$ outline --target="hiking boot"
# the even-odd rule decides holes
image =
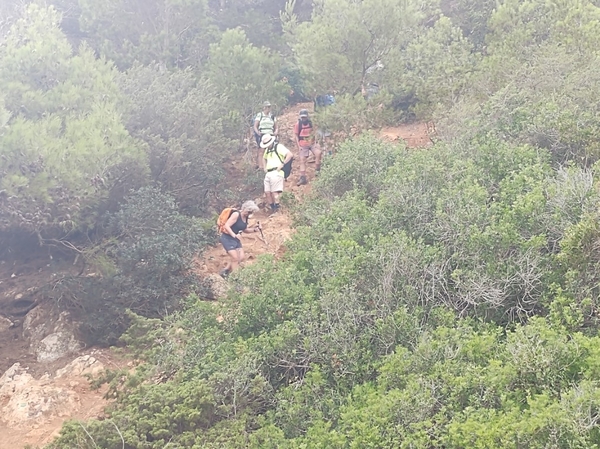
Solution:
[[[300,178],[297,184],[297,186],[306,185],[307,183],[307,181],[306,176],[300,176]]]
[[[219,274],[223,279],[226,279],[229,275],[230,274],[229,270],[225,269],[224,269],[220,271]]]

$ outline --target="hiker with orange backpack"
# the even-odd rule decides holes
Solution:
[[[221,234],[220,241],[230,258],[226,266],[219,274],[224,278],[237,268],[244,258],[244,253],[240,237],[241,233],[252,233],[262,231],[259,223],[252,228],[248,228],[248,220],[251,214],[260,210],[254,201],[247,201],[242,204],[241,209],[227,208],[222,211],[218,219],[217,224],[218,230]]]
[[[314,155],[315,159],[315,170],[317,174],[320,170],[321,166],[321,159],[322,153],[319,145],[315,140],[315,130],[306,108],[299,111],[299,119],[294,128],[295,141],[299,151],[300,161],[300,178],[297,184],[298,186],[307,184],[306,171],[306,166],[308,157],[311,151]]]
[[[284,181],[289,175],[289,170],[291,170],[291,164],[293,157],[292,152],[283,145],[277,142],[274,135],[265,134],[262,138],[260,146],[264,151],[263,155],[265,176],[264,181],[264,189],[266,198],[272,212],[277,212],[279,208],[279,195],[283,192],[284,186]]]

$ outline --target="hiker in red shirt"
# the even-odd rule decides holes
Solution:
[[[299,151],[300,161],[300,179],[297,185],[302,185],[307,184],[306,171],[306,166],[308,155],[312,152],[315,158],[315,170],[317,174],[320,170],[322,153],[320,148],[315,139],[315,130],[306,109],[302,109],[299,113],[299,119],[294,128],[295,140]]]

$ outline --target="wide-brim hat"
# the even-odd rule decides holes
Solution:
[[[268,101],[264,101],[263,103],[263,107],[271,107],[271,103]]]
[[[260,146],[261,148],[265,149],[269,147],[273,144],[275,140],[275,136],[268,134],[266,134],[262,136]]]

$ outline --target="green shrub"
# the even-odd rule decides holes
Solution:
[[[114,344],[129,324],[127,310],[146,317],[160,317],[171,313],[177,306],[180,299],[198,284],[196,276],[190,270],[191,257],[201,248],[214,238],[213,230],[201,221],[183,216],[177,210],[177,205],[172,198],[153,188],[143,188],[128,197],[121,210],[112,217],[110,228],[114,243],[104,251],[114,268],[100,277],[77,277],[64,279],[58,292],[68,308],[76,312],[76,318],[82,321],[81,328],[88,344]]]

